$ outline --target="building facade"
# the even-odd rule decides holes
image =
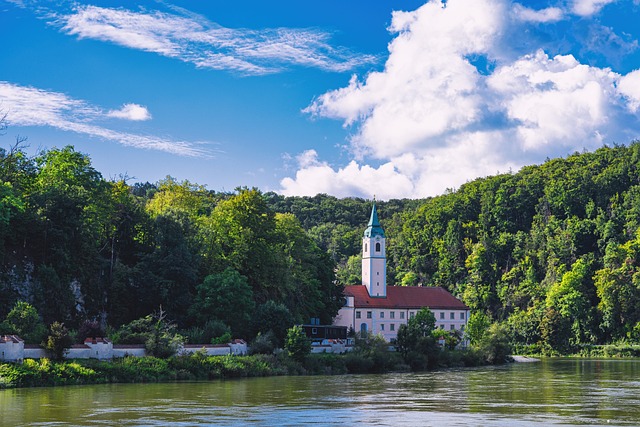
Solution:
[[[380,335],[387,341],[395,340],[400,325],[405,324],[422,308],[429,308],[434,314],[436,321],[436,327],[449,331],[457,331],[464,332],[470,313],[469,308],[442,287],[412,287],[386,286],[386,237],[378,219],[376,206],[374,201],[369,222],[362,239],[362,285],[346,286],[344,291],[345,303],[334,320],[334,325],[352,328],[357,332],[367,332]]]

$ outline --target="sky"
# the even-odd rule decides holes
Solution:
[[[332,194],[339,197],[422,198],[444,193],[478,177],[515,172],[523,166],[615,144],[628,144],[640,137],[640,0],[552,0],[538,1],[478,0],[418,1],[409,0],[237,1],[60,1],[0,0],[0,110],[9,125],[0,137],[0,146],[7,149],[20,137],[26,137],[29,153],[69,145],[91,157],[93,166],[107,179],[129,178],[129,182],[156,182],[169,176],[225,192],[243,186],[290,195]]]

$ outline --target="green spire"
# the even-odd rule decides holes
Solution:
[[[373,237],[378,236],[385,237],[384,231],[381,226],[378,218],[376,205],[374,197],[372,210],[368,226],[365,230],[364,237]]]

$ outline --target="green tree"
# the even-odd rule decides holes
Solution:
[[[311,350],[311,343],[304,332],[301,326],[295,325],[288,330],[285,342],[285,349],[290,357],[299,362],[303,362]]]
[[[23,301],[18,301],[8,314],[4,322],[4,326],[8,333],[17,334],[29,344],[41,343],[46,333],[46,328],[40,318],[35,308],[31,305]]]
[[[489,328],[491,324],[491,319],[485,313],[480,311],[477,311],[470,314],[468,322],[465,331],[465,335],[469,340],[470,344],[475,345],[482,341]]]
[[[58,322],[54,322],[50,325],[49,334],[43,344],[43,346],[51,358],[58,361],[63,360],[68,350],[73,344],[73,339],[69,333],[69,330],[65,327],[63,323]]]
[[[502,324],[495,323],[491,325],[482,339],[478,344],[478,347],[488,363],[495,364],[499,364],[507,362],[512,351],[512,349],[506,328]]]
[[[146,353],[152,356],[162,358],[167,358],[173,356],[184,343],[184,338],[176,332],[176,325],[168,320],[161,306],[159,311],[152,316],[153,320],[145,345]]]
[[[221,273],[207,276],[202,284],[197,286],[197,295],[194,301],[191,313],[202,324],[211,319],[218,319],[230,326],[233,334],[237,337],[247,337],[250,333],[251,321],[255,305],[253,299],[252,290],[246,278],[232,268],[227,268]]]
[[[274,341],[276,346],[283,347],[288,330],[294,323],[293,317],[288,308],[283,304],[277,303],[274,301],[270,300],[265,303],[258,306],[255,311],[254,322],[254,330],[266,336],[270,334]]]

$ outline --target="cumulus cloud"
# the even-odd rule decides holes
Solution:
[[[346,167],[335,170],[326,163],[318,161],[316,150],[308,150],[297,157],[300,168],[296,175],[295,179],[285,178],[282,182],[282,194],[289,195],[327,193],[342,197],[352,196],[356,194],[365,195],[369,197],[375,196],[381,199],[396,197],[400,194],[413,194],[413,185],[409,178],[397,171],[391,161],[377,168],[366,165],[358,165],[355,161],[351,161]]]
[[[572,11],[577,15],[582,16],[590,16],[595,14],[599,12],[602,8],[611,3],[615,2],[617,0],[574,0],[572,7]]]
[[[583,64],[570,54],[551,56],[541,49],[513,54],[513,37],[523,25],[542,25],[563,16],[555,10],[534,11],[504,0],[450,0],[445,3],[432,0],[414,12],[394,12],[389,30],[395,33],[384,69],[361,78],[354,75],[346,86],[318,96],[304,111],[315,117],[341,120],[351,131],[350,148],[355,159],[345,167],[334,167],[311,156],[313,162],[300,162],[296,175],[280,182],[285,194],[313,194],[317,192],[340,192],[353,179],[351,193],[371,197],[369,188],[383,188],[395,197],[423,197],[440,193],[477,177],[518,169],[524,165],[583,149],[593,149],[622,137],[636,136],[640,117],[633,115],[640,107],[640,70],[622,76],[609,69]],[[367,167],[367,157],[383,165],[378,168]],[[478,58],[490,66],[480,68],[477,63]]]
[[[136,104],[124,104],[121,109],[109,111],[106,115],[110,117],[134,121],[145,121],[151,119],[151,115],[146,107]]]
[[[345,48],[332,46],[329,42],[330,34],[316,29],[277,28],[260,30],[226,28],[181,8],[171,7],[175,14],[156,11],[134,11],[86,5],[79,6],[71,13],[57,15],[56,22],[65,33],[79,37],[104,41],[173,58],[205,68],[235,71],[248,75],[256,75],[274,73],[292,66],[310,67],[339,72],[348,71],[359,66],[372,63],[377,59],[373,56],[354,53]]]
[[[629,102],[628,105],[629,110],[634,113],[640,109],[640,70],[636,70],[620,78],[618,86],[618,90],[623,96],[627,98]]]
[[[10,125],[25,126],[49,126],[65,131],[69,131],[103,139],[138,148],[157,150],[185,156],[197,156],[208,155],[206,151],[198,147],[193,142],[171,140],[166,138],[128,133],[104,127],[94,123],[102,118],[112,116],[114,112],[105,113],[103,110],[84,101],[71,98],[65,94],[17,85],[7,82],[0,81],[0,99]],[[142,117],[142,109],[148,115],[146,108],[133,104],[126,104],[123,109],[116,112],[129,119]]]

